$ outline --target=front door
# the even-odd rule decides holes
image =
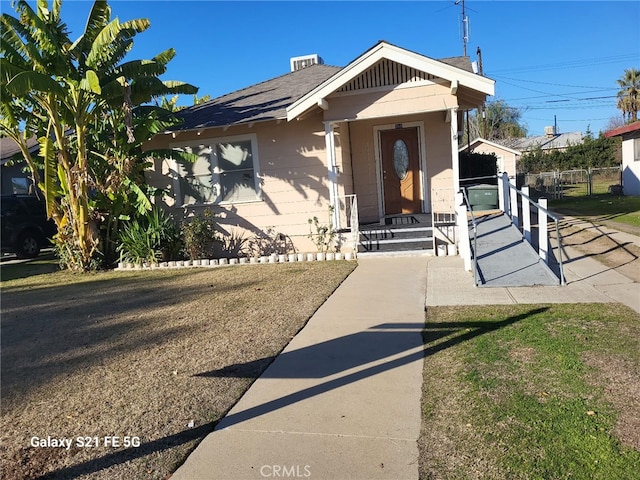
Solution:
[[[381,131],[380,136],[384,201],[384,215],[397,214],[421,213],[419,144],[418,127]]]

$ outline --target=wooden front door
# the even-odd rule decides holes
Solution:
[[[421,213],[420,176],[420,169],[418,131],[418,127],[389,130],[380,132],[384,202],[384,215],[399,214]]]

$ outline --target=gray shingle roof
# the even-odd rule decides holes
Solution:
[[[179,117],[183,118],[184,122],[171,130],[186,130],[226,126],[278,119],[287,117],[286,108],[342,69],[339,67],[317,64],[295,71],[280,76],[216,98],[204,103],[187,108],[177,113]],[[452,57],[438,60],[451,66],[472,72],[472,67],[469,57]]]
[[[583,143],[583,136],[581,132],[570,132],[566,133],[562,133],[551,137],[545,135],[530,137],[509,139],[500,141],[500,143],[511,148],[523,151],[535,150],[536,148],[540,148],[543,150],[549,150],[569,147],[569,146]]]
[[[184,123],[175,129],[183,130],[222,126],[277,119],[286,117],[286,108],[305,94],[338,72],[342,68],[319,64],[310,66],[222,96],[201,104],[180,111],[177,115],[184,119]]]

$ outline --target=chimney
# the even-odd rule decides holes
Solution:
[[[545,136],[548,138],[552,138],[556,136],[557,134],[557,127],[555,126],[545,126],[544,131]]]
[[[291,71],[296,71],[307,67],[316,64],[322,64],[324,63],[321,57],[318,56],[318,54],[312,54],[303,56],[293,57],[290,59],[290,63]]]

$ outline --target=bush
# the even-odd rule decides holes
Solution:
[[[151,211],[144,215],[135,217],[124,223],[119,235],[119,243],[117,250],[120,256],[120,261],[134,264],[153,263],[178,258],[181,244],[180,231],[172,217],[156,206]]]
[[[216,235],[215,222],[213,218],[213,214],[208,210],[206,210],[203,217],[195,216],[188,221],[182,224],[182,232],[184,243],[184,249],[188,257],[192,260],[199,259],[212,258],[215,254],[216,243],[220,243]]]

